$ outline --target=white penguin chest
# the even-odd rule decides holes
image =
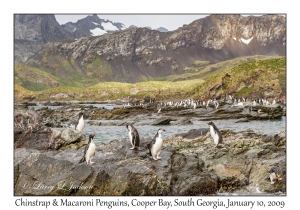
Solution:
[[[129,139],[131,143],[132,145],[133,143],[133,137],[131,131],[128,132]]]
[[[277,178],[276,174],[274,173],[270,173],[270,180],[272,181]]]
[[[91,141],[88,149],[86,155],[87,158],[85,159],[89,159],[94,155],[96,147],[95,143],[92,141]]]
[[[79,121],[76,129],[81,132],[83,131],[84,123],[83,117],[81,117]]]
[[[161,137],[157,137],[156,140],[155,144],[153,144],[152,152],[153,151],[155,153],[161,150],[163,142],[162,138]]]
[[[214,143],[217,144],[219,143],[219,137],[213,127],[214,126],[210,126],[210,133],[213,139],[214,139]]]

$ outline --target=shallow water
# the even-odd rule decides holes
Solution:
[[[231,120],[233,119],[225,120],[214,120],[215,125],[221,130],[229,129],[235,132],[238,132],[250,129],[257,133],[264,134],[269,134],[273,135],[286,130],[286,119],[287,118],[283,117],[279,120],[254,121],[239,123],[234,123],[238,120]],[[193,121],[193,125],[175,125],[153,126],[149,125],[145,126],[135,126],[137,129],[141,138],[153,138],[160,127],[166,130],[163,134],[163,137],[166,138],[176,134],[185,133],[192,129],[209,128],[205,121]],[[92,133],[96,134],[94,140],[96,144],[102,143],[106,143],[113,140],[120,140],[128,137],[128,132],[125,126],[92,126],[85,122],[83,133],[87,136]]]

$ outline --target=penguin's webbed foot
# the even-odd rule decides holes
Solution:
[[[153,157],[154,160],[159,160],[157,158]]]
[[[95,162],[90,162],[90,166],[91,165]]]
[[[131,149],[132,150],[136,148],[134,147],[133,147],[129,149]]]
[[[161,157],[157,156],[157,159],[161,159]]]

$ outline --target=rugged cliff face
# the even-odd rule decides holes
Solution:
[[[144,28],[129,28],[120,32],[94,37],[86,37],[75,41],[55,42],[47,43],[42,50],[30,59],[27,64],[37,67],[41,67],[60,77],[68,77],[71,73],[70,68],[83,76],[98,78],[99,81],[116,81],[135,82],[148,80],[150,78],[182,73],[183,68],[190,65],[196,60],[211,61],[209,62],[214,63],[241,56],[261,54],[266,55],[285,55],[286,37],[286,21],[285,17],[276,15],[268,15],[257,17],[250,16],[246,17],[238,15],[211,15],[205,18],[197,20],[174,31],[170,32],[161,32]]]
[[[56,20],[54,15],[22,15],[18,14],[14,16],[14,43],[15,61],[24,62],[37,51],[40,50],[45,43],[58,40],[72,39],[72,36],[60,26]]]

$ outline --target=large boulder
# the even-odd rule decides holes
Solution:
[[[48,151],[40,152],[21,150],[17,152],[19,158],[15,165],[15,195],[119,195],[131,195],[135,196],[140,195],[202,195],[215,194],[217,189],[217,176],[212,172],[206,170],[203,163],[195,156],[179,154],[171,147],[163,147],[161,154],[162,160],[156,161],[151,158],[148,154],[148,145],[152,139],[142,139],[139,150],[130,150],[130,143],[125,139],[98,146],[93,160],[95,163],[91,166],[84,163],[79,164],[79,160],[82,158],[84,147],[78,150],[70,149],[62,151]]]
[[[168,125],[170,123],[171,119],[167,117],[163,117],[159,118],[155,120],[154,121],[152,124],[153,125]]]

